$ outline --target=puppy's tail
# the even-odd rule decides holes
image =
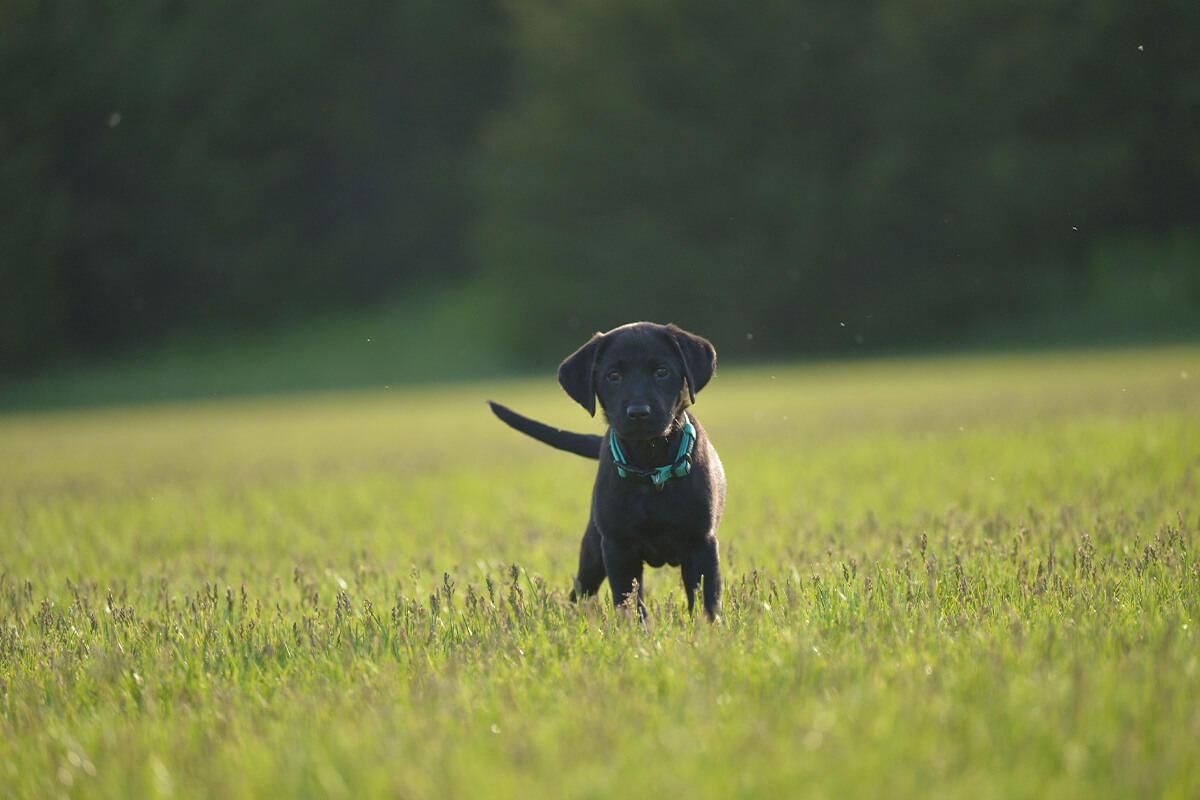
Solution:
[[[513,428],[555,448],[593,459],[598,459],[603,438],[599,435],[570,432],[555,428],[520,415],[504,406],[488,400],[490,407],[497,417]]]

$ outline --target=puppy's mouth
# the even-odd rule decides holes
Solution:
[[[622,420],[611,425],[619,437],[628,440],[645,441],[668,438],[674,428],[674,420],[667,419],[653,422],[649,420],[640,421]]]

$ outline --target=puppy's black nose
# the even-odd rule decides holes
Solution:
[[[632,420],[639,421],[645,420],[650,416],[651,410],[649,405],[632,405],[627,408],[627,417]]]

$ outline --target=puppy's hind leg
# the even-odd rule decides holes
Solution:
[[[581,543],[578,571],[570,597],[572,602],[594,596],[607,575],[604,565],[600,534],[590,520]]]

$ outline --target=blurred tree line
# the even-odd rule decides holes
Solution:
[[[722,0],[483,0],[267,4],[233,0],[7,0],[0,12],[0,363],[12,368],[185,331],[239,329],[463,281],[491,287],[495,328],[520,353],[562,355],[563,340],[638,317],[675,321],[735,347],[750,335],[761,350],[779,353],[932,341],[990,320],[1086,311],[1154,317],[1200,313],[1200,4],[1192,0],[980,0],[976,3],[766,0],[749,7]]]
[[[497,109],[511,57],[503,45],[503,18],[492,0],[440,0],[436,2],[263,3],[250,0],[7,0],[0,8],[0,271],[0,364],[33,364],[60,352],[101,350],[181,331],[235,331],[334,306],[350,306],[467,274],[463,231],[474,214],[467,157],[482,121]]]

